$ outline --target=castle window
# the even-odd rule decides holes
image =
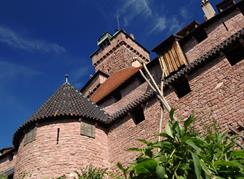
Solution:
[[[80,134],[88,137],[95,138],[95,126],[91,124],[89,124],[85,122],[82,121],[80,127]]]
[[[228,47],[228,48],[224,50],[225,57],[226,57],[231,65],[234,65],[243,59],[244,59],[244,48],[243,44],[240,43],[242,42],[237,42],[237,43],[232,46],[233,47]]]
[[[29,143],[30,143],[35,140],[36,136],[36,128],[31,129],[30,131],[25,134],[24,141],[24,145],[28,144]]]
[[[196,30],[194,34],[194,37],[197,41],[199,43],[203,41],[203,40],[207,38],[207,34],[205,30],[203,28],[200,28],[196,29]]]
[[[174,89],[176,94],[177,94],[178,98],[180,98],[186,95],[191,91],[190,86],[188,80],[185,76],[180,76],[182,77],[178,77],[180,78],[176,80],[172,85]]]
[[[144,112],[142,107],[140,106],[136,107],[131,113],[131,115],[135,124],[138,124],[145,120]]]
[[[59,142],[60,130],[60,128],[57,128],[57,139],[56,144],[60,143]]]

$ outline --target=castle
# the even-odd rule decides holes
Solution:
[[[201,131],[205,125],[211,124],[211,118],[215,119],[223,130],[243,136],[244,126],[244,18],[244,1],[236,2],[229,0],[225,0],[217,5],[218,12],[216,12],[208,0],[202,0],[202,8],[204,12],[206,21],[201,24],[194,21],[156,46],[152,51],[157,54],[157,58],[150,60],[149,51],[137,42],[134,37],[119,29],[115,34],[104,33],[98,41],[98,49],[91,55],[92,63],[97,71],[80,90],[76,89],[66,80],[50,98],[21,126],[16,131],[13,138],[13,147],[5,148],[0,150],[0,173],[11,178],[53,178],[76,171],[90,164],[97,167],[107,168],[113,171],[117,162],[126,164],[135,158],[135,153],[127,152],[128,148],[139,146],[137,139],[155,140],[158,130],[160,114],[160,104],[155,94],[144,80],[139,72],[141,68],[139,60],[145,63],[157,83],[160,82],[163,66],[165,79],[164,86],[164,94],[170,105],[177,109],[176,115],[185,117],[194,112],[198,119],[194,126]],[[238,142],[243,143],[243,138]]]

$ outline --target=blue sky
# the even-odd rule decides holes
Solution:
[[[80,88],[87,80],[90,74],[94,73],[89,56],[97,47],[96,42],[99,36],[104,32],[109,32],[114,33],[117,26],[116,17],[119,17],[120,26],[128,33],[133,33],[137,41],[150,51],[155,46],[161,41],[193,20],[203,21],[203,13],[200,7],[200,0],[112,0],[42,0],[38,1],[28,0],[0,0],[0,69],[1,73],[0,78],[0,148],[10,146],[12,142],[12,137],[16,129],[36,111],[47,99],[64,81],[64,73],[70,74],[70,81],[75,87]],[[216,0],[211,3],[216,4],[220,0]],[[153,58],[156,55],[150,54]]]

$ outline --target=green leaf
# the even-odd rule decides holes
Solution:
[[[201,179],[201,168],[198,156],[195,154],[191,152],[191,153],[193,160],[195,174],[197,178],[197,179]]]
[[[238,159],[244,159],[244,150],[239,150],[241,151],[233,151],[231,154],[231,158]]]
[[[167,178],[167,176],[166,171],[164,167],[160,165],[157,165],[156,169],[156,173],[158,177],[164,179],[162,178]]]
[[[129,148],[128,151],[138,152],[142,152],[143,150],[144,149],[136,148]]]
[[[150,142],[144,139],[137,139],[138,141],[143,143],[147,145],[152,145],[152,142]]]
[[[151,147],[144,149],[144,154],[149,157],[152,157],[153,154],[152,149]]]
[[[207,176],[209,176],[209,177],[213,175],[211,171],[209,169],[205,164],[203,160],[200,160],[200,163],[201,167]]]
[[[156,170],[157,162],[155,160],[151,159],[145,159],[145,160],[139,163],[135,166],[135,171],[137,175],[145,174],[149,174],[155,172]]]
[[[165,133],[172,138],[174,138],[171,128],[169,121],[166,125],[165,129]]]
[[[230,167],[236,167],[241,169],[244,167],[239,162],[234,160],[230,161],[220,160],[218,160],[214,162],[214,166],[219,167],[223,166],[227,168]]]
[[[201,148],[200,148],[196,145],[195,144],[193,140],[192,139],[188,139],[186,142],[186,144],[187,144],[196,150],[198,153],[201,152]]]
[[[173,121],[174,121],[174,115],[175,109],[171,109],[170,113],[169,114],[170,120]]]
[[[187,120],[184,121],[184,127],[186,131],[187,129],[194,120],[194,116],[190,115]]]
[[[161,141],[153,145],[153,147],[162,149],[163,151],[163,149],[166,150],[173,150],[175,148],[173,144],[171,142],[165,141]]]

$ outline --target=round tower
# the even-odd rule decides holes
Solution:
[[[78,172],[87,165],[92,165],[98,167],[105,168],[109,168],[107,141],[107,135],[103,128],[103,124],[106,123],[107,117],[105,113],[101,109],[86,98],[78,91],[66,81],[40,108],[38,111],[17,130],[14,136],[13,143],[16,149],[18,150],[17,155],[15,169],[14,178],[53,178],[78,171]]]

